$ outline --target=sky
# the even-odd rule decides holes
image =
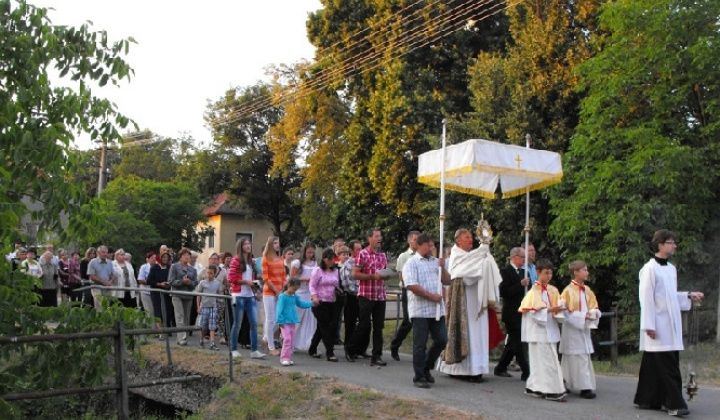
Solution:
[[[92,21],[91,30],[106,30],[110,41],[133,37],[138,44],[131,44],[127,60],[136,73],[130,83],[125,80],[118,87],[109,85],[101,89],[97,88],[93,92],[116,103],[120,112],[135,120],[141,130],[148,129],[161,136],[176,138],[187,132],[200,144],[209,144],[212,135],[202,119],[208,100],[219,100],[229,88],[252,85],[261,80],[269,80],[264,69],[271,64],[290,64],[313,57],[314,48],[306,38],[306,22],[308,14],[321,8],[320,0],[209,0],[199,1],[173,0],[27,0],[35,6],[53,8],[48,14],[53,24],[78,26],[87,21]],[[75,146],[84,149],[93,147],[88,138],[80,138]]]

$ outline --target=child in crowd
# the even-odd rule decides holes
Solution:
[[[541,397],[553,401],[562,401],[565,395],[565,388],[561,368],[558,359],[557,344],[560,340],[560,331],[556,316],[561,313],[563,309],[557,288],[548,284],[552,278],[554,268],[549,260],[542,259],[536,262],[538,280],[527,293],[520,304],[519,310],[522,314],[522,341],[528,343],[528,348],[530,371],[526,384],[525,394],[535,397]]]
[[[596,383],[594,370],[590,354],[594,352],[590,334],[590,330],[597,327],[599,319],[601,315],[595,295],[585,283],[590,275],[586,263],[582,261],[575,261],[569,264],[569,269],[572,281],[562,292],[561,297],[566,303],[561,341],[560,340],[559,352],[563,354],[561,365],[567,388],[572,391],[580,390],[580,397],[588,399],[595,398]]]
[[[204,349],[205,343],[205,332],[209,330],[210,342],[210,349],[215,351],[219,350],[215,342],[215,332],[217,328],[217,303],[215,297],[203,296],[197,296],[197,306],[200,310],[201,319],[200,324],[203,330],[200,339],[200,347]],[[201,281],[196,288],[197,292],[201,293],[216,294],[220,294],[221,290],[221,283],[215,280],[215,274],[218,268],[212,264],[206,268],[205,273],[206,278]]]
[[[297,312],[296,307],[305,308],[311,308],[314,304],[309,301],[303,301],[295,293],[301,284],[299,278],[292,278],[285,284],[284,291],[279,296],[277,307],[277,318],[276,322],[280,327],[283,339],[282,350],[280,356],[281,365],[286,366],[293,365],[292,357],[295,338],[295,327],[300,321]]]

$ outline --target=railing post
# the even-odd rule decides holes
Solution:
[[[618,366],[618,311],[616,305],[610,308],[612,313],[610,328],[611,339],[612,343],[611,348],[611,366],[614,368]]]
[[[229,325],[228,322],[230,319],[230,307],[233,303],[234,297],[230,297],[230,299],[226,299],[225,304],[225,329],[223,333],[226,335],[226,341],[228,350],[229,364],[229,380],[232,384],[233,380],[233,364],[231,336],[230,332],[228,330]],[[233,324],[235,321],[233,317]],[[231,324],[229,328],[232,328]]]
[[[116,401],[119,420],[125,420],[129,419],[129,401],[126,366],[125,363],[125,326],[123,322],[117,322],[115,326],[117,335],[115,338],[115,358],[116,380],[118,387],[116,391]]]
[[[166,296],[164,293],[160,293],[161,302],[161,306],[163,325],[166,329],[170,327],[169,323],[170,321],[167,316],[166,311]],[[166,352],[168,362],[168,366],[173,364],[171,354],[169,333],[162,334],[165,338]]]

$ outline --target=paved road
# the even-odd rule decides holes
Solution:
[[[632,404],[636,383],[635,378],[607,377],[601,376],[597,377],[598,399],[586,400],[572,394],[562,403],[546,401],[523,395],[524,384],[516,373],[514,378],[498,378],[491,375],[486,383],[474,384],[454,379],[442,374],[435,374],[437,384],[430,390],[413,388],[412,383],[412,372],[411,355],[401,354],[401,362],[391,360],[388,353],[384,357],[389,366],[381,368],[371,367],[368,360],[359,359],[355,364],[344,360],[342,348],[334,350],[341,361],[332,364],[324,359],[315,359],[302,352],[296,352],[294,358],[295,366],[281,368],[278,357],[269,357],[265,360],[251,360],[257,363],[277,367],[283,370],[304,372],[335,378],[340,381],[376,389],[381,392],[443,404],[483,416],[487,419],[510,419],[514,420],[531,417],[535,419],[653,419],[668,418],[666,412],[639,410]],[[720,388],[705,386],[700,382],[700,391],[695,401],[690,403],[691,419],[720,419]],[[249,359],[249,350],[243,350],[243,360]]]

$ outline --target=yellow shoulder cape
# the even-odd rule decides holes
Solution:
[[[542,285],[537,281],[527,293],[523,299],[517,312],[525,313],[531,311],[536,311],[548,307],[542,299],[542,294],[543,290]],[[547,289],[550,305],[554,307],[557,306],[559,296],[559,292],[557,288],[548,284]]]
[[[563,291],[561,296],[566,302],[567,309],[572,312],[580,310],[580,292],[579,285],[572,281]],[[598,309],[598,303],[594,292],[585,284],[584,289],[587,302],[586,301],[588,310],[594,309]]]

